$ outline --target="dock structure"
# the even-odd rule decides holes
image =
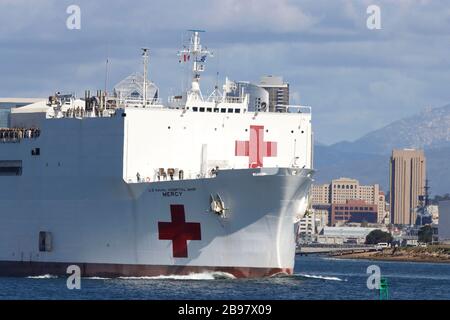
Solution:
[[[297,248],[296,253],[298,255],[321,254],[338,255],[367,252],[376,251],[378,249],[374,246],[348,246],[330,247],[308,246],[305,246]]]

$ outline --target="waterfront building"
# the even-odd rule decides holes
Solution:
[[[450,200],[446,200],[444,201],[440,201],[439,204],[439,222],[438,227],[439,241],[448,242],[450,242]]]
[[[22,98],[0,98],[0,128],[9,128],[10,126],[10,119],[11,109],[17,108],[20,107],[36,102],[40,100],[46,100],[44,99]]]
[[[378,228],[353,227],[344,226],[342,227],[331,227],[327,226],[322,229],[317,238],[317,242],[324,244],[364,244],[367,235],[372,231]],[[385,231],[384,229],[381,230]]]
[[[378,219],[378,206],[374,204],[369,204],[363,200],[346,200],[345,204],[341,203],[335,203],[331,205],[331,213],[329,221],[329,225],[333,226],[337,224],[354,223],[377,223]]]
[[[313,210],[312,210],[302,218],[300,220],[298,224],[298,238],[300,243],[311,242],[315,240],[316,230],[315,215]]]

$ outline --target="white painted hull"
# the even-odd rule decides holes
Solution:
[[[311,181],[310,170],[298,170],[297,175],[292,175],[293,169],[264,169],[223,170],[215,178],[134,184],[128,184],[120,179],[95,178],[91,180],[83,177],[66,180],[57,178],[47,179],[32,192],[25,191],[25,186],[12,184],[1,196],[0,207],[0,275],[32,275],[54,273],[65,273],[66,265],[75,264],[80,265],[84,276],[142,276],[215,270],[229,272],[237,276],[263,276],[281,272],[292,273],[295,255],[294,218],[302,209],[301,202],[307,195]],[[174,257],[174,240],[161,240],[161,223],[172,223],[171,205],[183,205],[186,222],[198,224],[200,239],[186,241],[187,257]],[[227,208],[227,218],[220,217],[210,210],[210,194],[220,194]],[[38,242],[40,231],[52,232],[52,251],[40,253]],[[20,201],[8,196],[18,191],[23,193]],[[252,175],[261,172],[266,175]]]

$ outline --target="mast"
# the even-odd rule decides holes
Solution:
[[[430,202],[429,197],[429,189],[430,191],[429,181],[427,178],[425,182],[424,193],[424,204],[425,206],[429,206]]]
[[[144,69],[143,78],[143,87],[142,91],[143,99],[143,105],[146,106],[147,102],[147,85],[148,79],[147,81],[148,73],[148,69],[149,53],[149,49],[147,48],[142,48],[143,54],[142,52]]]
[[[179,51],[178,55],[180,58],[180,62],[185,62],[192,61],[192,80],[190,94],[196,96],[203,101],[199,83],[201,72],[204,72],[205,69],[206,59],[208,56],[213,57],[213,53],[206,48],[203,48],[200,42],[200,33],[206,32],[202,30],[187,30],[193,33],[191,37],[190,43],[189,47]]]

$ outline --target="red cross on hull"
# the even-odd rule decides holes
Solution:
[[[158,222],[159,240],[172,240],[173,253],[173,257],[178,258],[188,258],[187,240],[201,240],[201,228],[200,223],[189,223],[185,221],[185,212],[184,205],[170,205],[172,222]]]
[[[263,167],[263,161],[264,157],[277,157],[277,142],[264,142],[264,126],[252,125],[254,126],[250,126],[250,141],[235,141],[235,156],[245,156],[249,157],[249,168],[256,168]]]

